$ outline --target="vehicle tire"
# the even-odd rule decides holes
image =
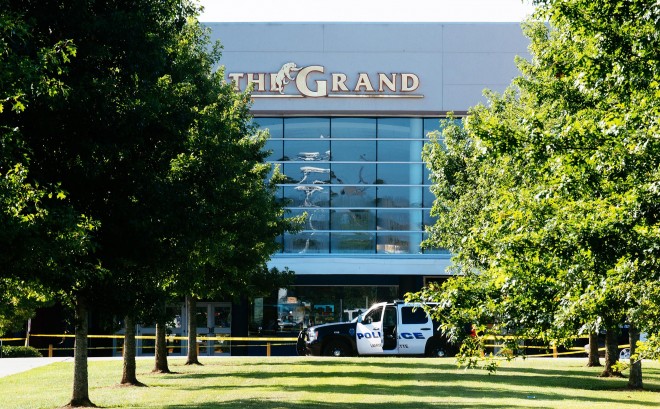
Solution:
[[[444,357],[448,356],[446,350],[442,344],[436,341],[437,342],[432,342],[427,348],[426,352],[426,356],[431,357]]]
[[[340,340],[334,339],[335,340],[330,340],[324,348],[323,353],[324,356],[339,357],[346,357],[352,355],[350,349],[346,343]]]

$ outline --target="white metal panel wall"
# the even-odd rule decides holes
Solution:
[[[222,63],[228,72],[261,73],[276,72],[284,63],[295,62],[298,66],[321,65],[325,67],[325,80],[333,71],[347,74],[350,83],[355,84],[359,72],[368,73],[374,81],[379,73],[416,73],[421,82],[415,93],[424,95],[423,99],[347,98],[256,98],[253,108],[255,113],[266,112],[292,115],[298,112],[332,114],[420,114],[453,111],[461,112],[484,100],[482,94],[484,88],[502,91],[518,73],[513,60],[516,55],[526,56],[528,40],[522,35],[520,25],[515,23],[303,23],[206,23],[212,29],[212,39],[219,39],[224,46]]]

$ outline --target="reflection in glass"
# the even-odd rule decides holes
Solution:
[[[332,138],[360,138],[365,139],[372,138],[376,138],[377,127],[376,126],[376,118],[349,118],[332,118],[331,127],[332,125]]]
[[[282,169],[287,178],[287,183],[304,184],[326,184],[331,182],[331,172],[328,164],[290,164],[286,163]]]
[[[302,161],[307,162],[322,161],[326,161],[330,159],[330,140],[324,140],[313,141],[308,140],[284,140],[284,151],[283,160],[288,161]]]
[[[271,162],[276,161],[283,161],[283,140],[276,140],[270,139],[266,142],[264,150],[270,151],[270,153],[266,160]]]
[[[330,203],[329,191],[329,187],[320,185],[307,185],[290,186],[284,186],[284,196],[290,200],[289,206],[292,207],[311,208],[324,207],[329,207]]]
[[[421,243],[422,233],[378,233],[377,238],[377,253],[384,254],[410,254],[419,253],[419,244]]]
[[[268,129],[269,133],[271,139],[283,137],[283,119],[281,118],[257,117],[259,118],[253,118],[253,122],[258,125],[262,129]]]
[[[344,207],[375,207],[376,187],[350,186],[333,186],[331,189],[331,203],[333,208]]]
[[[429,132],[432,132],[438,130],[438,132],[441,128],[441,126],[440,122],[441,118],[424,118],[424,128],[423,137],[427,137]]]
[[[333,230],[375,230],[376,226],[376,214],[375,210],[349,209],[343,209],[339,210],[331,210],[331,225]]]
[[[419,253],[423,226],[433,222],[429,214],[434,198],[429,189],[428,171],[420,158],[426,132],[439,128],[439,118],[365,118],[351,117],[337,118],[299,117],[295,118],[256,118],[255,122],[270,129],[273,136],[280,139],[270,139],[265,148],[271,150],[270,161],[283,162],[282,171],[286,179],[277,194],[289,200],[287,205],[293,216],[307,211],[308,217],[302,232],[282,235],[283,251],[287,253],[375,253],[404,254]]]
[[[307,213],[307,217],[304,225],[302,228],[307,231],[328,230],[330,229],[330,210],[322,208],[298,208],[296,209],[291,209],[290,215],[295,216]]]
[[[335,178],[334,183],[343,184],[372,184],[376,178],[376,164],[346,163],[342,163],[338,164],[333,162],[332,167],[333,178]]]
[[[422,118],[378,118],[378,138],[381,139],[385,138],[410,139],[418,139],[423,138],[423,122]]]
[[[437,220],[437,217],[433,216],[431,216],[430,211],[430,210],[424,210],[423,213],[423,225],[426,226],[433,226]]]
[[[364,233],[332,233],[331,238],[331,253],[375,253],[375,233]]]
[[[421,161],[420,151],[416,150],[414,150],[411,141],[378,141],[378,162],[409,162],[411,159],[411,151],[415,151],[415,161]]]
[[[196,315],[195,313],[196,326],[202,328],[207,328],[208,325],[207,308],[206,306],[202,307],[196,307]]]
[[[377,198],[377,206],[380,208],[390,208],[413,207],[421,207],[422,203],[422,187],[403,187],[379,186],[377,189],[378,200]]]
[[[284,253],[296,253],[300,254],[313,253],[329,253],[329,233],[309,232],[303,232],[286,236],[284,240]]]
[[[387,163],[383,164],[379,164],[377,168],[377,180],[376,184],[400,184],[404,185],[411,184],[417,185],[421,184],[423,171],[422,170],[423,164],[419,163],[413,164],[396,164]]]
[[[215,306],[214,309],[214,323],[215,327],[226,328],[231,328],[231,306]]]
[[[372,162],[376,161],[376,141],[372,140],[371,141],[353,140],[332,140],[331,145],[331,159],[334,161],[345,161],[368,162]]]
[[[419,231],[422,227],[422,210],[386,209],[379,209],[377,215],[377,229],[380,230],[405,231]]]
[[[329,118],[300,117],[302,118],[284,118],[284,138],[317,138],[322,139],[330,137],[330,122]]]
[[[249,325],[251,334],[265,334],[289,330],[295,336],[300,329],[319,324],[343,321],[350,321],[366,310],[375,302],[396,299],[398,295],[398,286],[375,286],[292,286],[280,290],[276,303],[272,304],[266,303],[260,298],[254,299]],[[282,328],[277,322],[290,322],[294,324],[292,328]]]

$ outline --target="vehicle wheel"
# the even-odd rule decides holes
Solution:
[[[446,357],[447,353],[444,347],[440,344],[436,342],[434,343],[428,347],[426,355],[429,357]]]
[[[343,342],[338,340],[330,340],[324,349],[324,356],[343,357],[350,356],[350,350],[347,345]]]
[[[626,361],[630,359],[630,350],[629,348],[625,348],[620,351],[619,360],[622,361]]]

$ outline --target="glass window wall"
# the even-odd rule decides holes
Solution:
[[[313,254],[420,254],[424,251],[419,247],[425,227],[434,220],[428,215],[434,198],[429,189],[428,171],[420,157],[427,133],[440,128],[440,118],[389,117],[385,118],[353,117],[294,117],[276,118],[264,117],[253,119],[259,127],[269,129],[271,137],[266,146],[271,152],[268,160],[280,166],[286,178],[279,193],[290,200],[289,209],[291,216],[307,212],[308,218],[301,232],[293,234],[285,234],[282,239],[284,253]]]

